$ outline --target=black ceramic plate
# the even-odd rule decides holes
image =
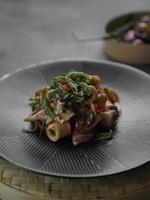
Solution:
[[[0,80],[0,155],[9,161],[22,167],[41,173],[52,175],[70,177],[90,177],[108,175],[125,171],[131,169],[147,162],[150,160],[150,76],[140,71],[124,65],[105,61],[90,60],[62,60],[60,61],[43,63],[35,66],[30,66],[23,70],[19,70]],[[67,140],[62,141],[55,144],[39,134],[28,134],[23,131],[23,129],[27,128],[24,119],[31,111],[28,105],[28,98],[34,94],[35,90],[49,82],[52,77],[66,72],[72,69],[86,72],[90,74],[97,74],[102,77],[104,85],[112,87],[119,93],[121,101],[121,115],[118,122],[118,126],[114,133],[113,139],[103,143],[91,143],[85,144],[75,147]]]

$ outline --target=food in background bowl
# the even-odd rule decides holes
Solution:
[[[122,41],[136,45],[143,44],[150,44],[150,15],[145,15],[137,19],[130,19],[124,24],[116,28],[109,33],[109,35],[108,39],[110,38],[114,38],[120,41]]]
[[[36,91],[34,98],[30,98],[30,103],[32,107],[32,114],[24,120],[32,123],[32,133],[38,130],[42,133],[46,133],[48,137],[51,141],[56,142],[61,139],[70,136],[74,145],[90,141],[93,137],[97,140],[102,140],[109,139],[113,136],[111,130],[115,127],[119,113],[118,108],[116,104],[119,100],[118,94],[112,89],[102,86],[101,82],[101,78],[97,75],[91,75],[81,72],[75,71],[71,71],[66,74],[54,77],[51,81],[50,84]]]
[[[150,64],[150,12],[148,11],[146,11],[141,12],[135,12],[127,14],[122,15],[115,18],[108,22],[105,28],[106,32],[106,36],[104,38],[105,45],[104,46],[105,51],[109,57],[122,62],[137,65],[146,64]]]

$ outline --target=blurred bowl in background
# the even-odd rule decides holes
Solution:
[[[104,49],[107,55],[112,58],[119,61],[130,64],[150,64],[150,44],[138,44],[128,43],[124,41],[115,39],[116,38],[112,38],[110,39],[106,39],[105,42]],[[108,35],[114,30],[122,26],[128,22],[130,21],[130,19],[137,21],[143,16],[147,16],[148,14],[150,17],[150,11],[143,11],[141,12],[135,12],[119,16],[115,18],[108,22],[105,28],[105,30]]]

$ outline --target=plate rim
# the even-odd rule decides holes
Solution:
[[[0,79],[0,83],[4,80],[5,80],[11,76],[22,71],[25,71],[31,68],[41,67],[39,66],[44,65],[56,63],[69,62],[87,62],[101,64],[106,64],[115,66],[119,68],[124,68],[136,73],[141,74],[139,75],[144,75],[145,77],[150,78],[150,74],[149,74],[146,72],[142,71],[142,70],[128,64],[126,64],[114,61],[111,61],[103,59],[88,58],[84,58],[80,57],[82,58],[68,58],[52,59],[35,63],[33,63],[29,65],[23,67],[19,67],[9,73],[7,73],[1,76]]]

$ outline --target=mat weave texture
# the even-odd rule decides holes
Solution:
[[[125,173],[120,174],[111,176],[96,178],[90,178],[78,179],[64,178],[54,177],[42,175],[22,169],[13,165],[2,159],[0,159],[0,182],[6,184],[6,185],[15,189],[31,195],[36,195],[46,197],[50,197],[53,199],[75,200],[84,198],[88,200],[103,199],[110,199],[120,197],[141,191],[150,188],[150,165],[148,164],[144,166],[138,168]]]

